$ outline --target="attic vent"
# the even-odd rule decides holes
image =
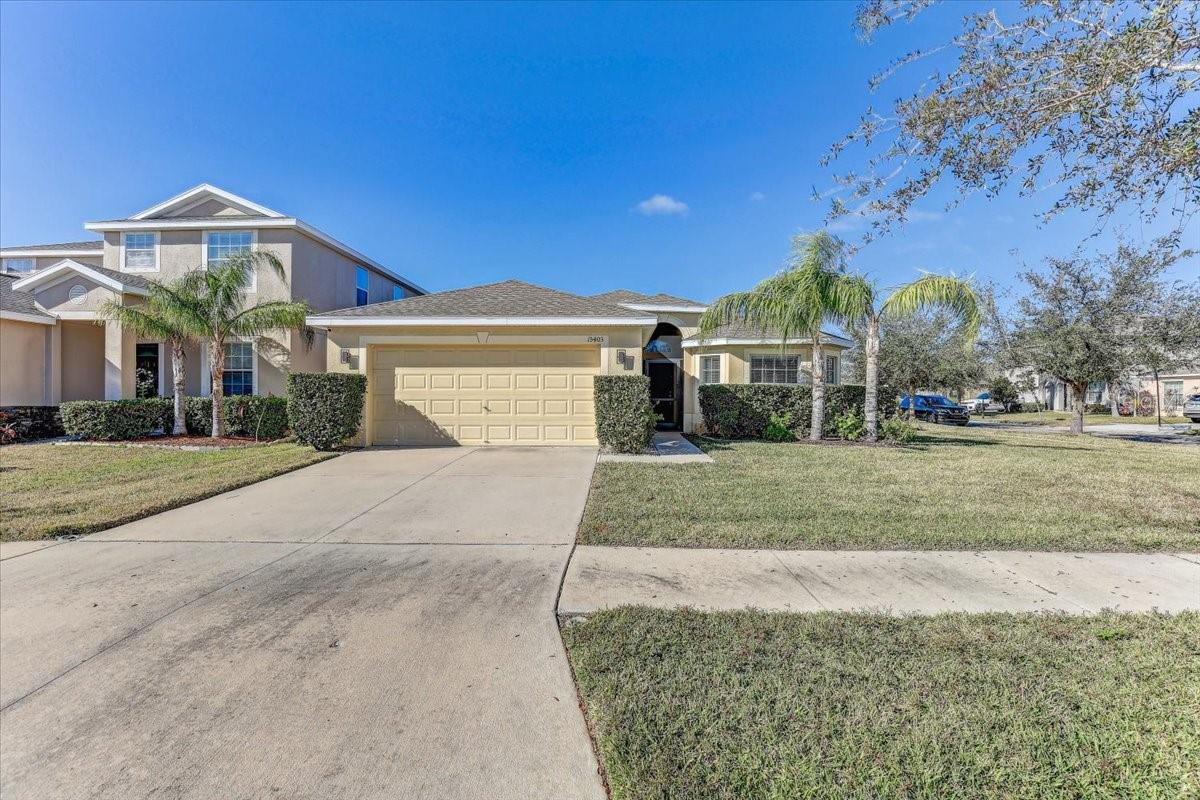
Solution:
[[[80,284],[76,284],[71,287],[69,291],[69,298],[72,303],[76,305],[81,305],[86,301],[87,291],[86,287]]]

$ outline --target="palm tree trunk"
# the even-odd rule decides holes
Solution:
[[[825,401],[824,364],[822,344],[820,340],[820,331],[815,331],[812,337],[812,384],[811,388],[812,402],[811,427],[809,439],[813,441],[821,441],[823,434],[824,411]]]
[[[224,435],[223,412],[223,356],[224,350],[222,342],[212,339],[209,343],[209,354],[211,385],[212,417],[212,427],[211,434],[212,438],[218,438]]]
[[[173,435],[186,435],[185,399],[186,383],[186,372],[183,343],[182,339],[172,339],[169,343],[171,350],[174,400],[174,416]]]
[[[880,342],[879,337],[880,321],[878,316],[872,315],[867,320],[867,332],[865,344],[865,401],[864,415],[866,430],[866,441],[875,442],[878,438],[878,362]]]

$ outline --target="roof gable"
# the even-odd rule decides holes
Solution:
[[[180,217],[243,216],[256,216],[282,219],[285,215],[213,185],[203,183],[135,214],[130,219],[139,220]]]
[[[651,295],[626,289],[619,289],[591,296],[592,298],[619,304],[640,310],[648,309],[648,307],[681,308],[688,308],[703,309],[706,305],[700,302],[663,293]]]
[[[30,292],[49,287],[69,278],[73,275],[81,275],[101,286],[117,292],[141,295],[147,295],[148,282],[142,277],[112,270],[98,266],[80,263],[70,259],[65,259],[53,265],[13,282],[12,288]]]

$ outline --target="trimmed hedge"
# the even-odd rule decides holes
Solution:
[[[729,439],[762,438],[773,417],[790,420],[791,430],[799,437],[806,436],[811,424],[811,387],[806,385],[745,384],[710,384],[699,387],[700,406],[706,429],[713,435]],[[837,437],[836,421],[838,417],[855,407],[861,412],[865,404],[865,387],[861,385],[827,385],[823,435]],[[880,421],[895,414],[897,393],[889,387],[881,385],[878,390]]]
[[[643,375],[607,375],[595,377],[594,390],[597,437],[602,447],[620,453],[642,453],[649,447],[653,438],[657,416],[650,401],[649,378]]]
[[[233,436],[247,436],[263,440],[274,440],[285,436],[289,428],[286,398],[273,396],[235,395],[224,397],[223,410],[226,434]],[[185,402],[185,420],[187,431],[194,435],[210,436],[212,431],[212,397],[186,397]]]
[[[89,440],[123,440],[145,437],[157,430],[171,431],[173,423],[173,401],[169,398],[144,398],[109,401],[71,401],[62,403],[59,408],[64,431],[67,435]]]
[[[297,442],[310,445],[319,450],[332,450],[357,433],[361,426],[367,382],[366,375],[341,373],[291,373],[288,378],[287,416]]]
[[[8,406],[0,408],[0,424],[11,425],[17,442],[56,437],[64,435],[61,417],[58,406]]]

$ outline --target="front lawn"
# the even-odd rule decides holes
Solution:
[[[918,442],[908,447],[883,447],[732,442],[696,437],[695,442],[714,458],[715,464],[664,466],[634,463],[597,464],[578,539],[582,544],[707,547],[819,549],[1021,549],[1044,550],[1200,550],[1200,450],[1190,446],[1149,444],[1002,430],[923,426]]]
[[[897,798],[1184,798],[1200,794],[1200,655],[1200,614],[1160,615],[1109,614],[1093,617],[986,614],[904,618],[853,614],[707,613],[624,607],[563,628],[563,636],[615,800],[757,798]]]
[[[0,448],[0,540],[31,540],[66,534],[97,531],[192,502],[329,458],[332,454],[318,452],[309,447],[288,443],[205,452],[133,447],[38,445],[16,445]]]

